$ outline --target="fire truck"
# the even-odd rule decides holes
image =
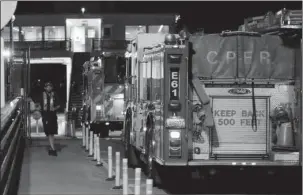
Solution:
[[[125,58],[112,53],[104,53],[100,56],[96,57],[92,57],[90,61],[85,62],[83,66],[83,76],[84,90],[83,101],[84,117],[81,121],[86,124],[90,124],[90,129],[103,137],[109,137],[109,131],[119,130],[123,130],[124,120],[124,87],[123,83],[119,83],[120,77],[119,70],[122,65],[118,63]]]
[[[251,17],[244,20],[244,24],[239,27],[239,30],[242,31],[259,32],[265,34],[282,34],[294,32],[294,31],[303,29],[302,28],[302,10],[291,10],[283,9],[279,11],[275,13],[274,13],[270,11],[264,15],[255,17]]]
[[[155,184],[159,184],[169,181],[168,177],[181,178],[177,176],[183,170],[205,176],[215,175],[226,169],[240,170],[255,168],[260,174],[281,173],[286,169],[301,178],[301,151],[302,113],[298,112],[302,102],[302,89],[301,82],[297,78],[302,78],[302,66],[300,42],[289,45],[285,42],[287,38],[282,38],[276,35],[264,35],[253,32],[231,31],[214,34],[192,35],[187,39],[172,34],[159,38],[160,35],[148,35],[141,34],[132,44],[132,53],[127,66],[126,101],[127,99],[124,133],[125,155],[131,167],[143,166],[148,177],[152,178]]]

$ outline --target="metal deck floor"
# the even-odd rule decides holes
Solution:
[[[95,166],[88,158],[85,152],[81,149],[80,144],[81,144],[80,140],[73,140],[61,139],[56,142],[60,142],[58,155],[57,157],[49,156],[47,151],[48,143],[46,139],[35,139],[30,147],[26,149],[23,162],[19,189],[19,195],[59,195],[71,194],[75,195],[80,194],[92,195],[113,194],[121,194],[121,192],[112,190],[113,184],[104,180],[107,178],[107,174],[106,170]]]

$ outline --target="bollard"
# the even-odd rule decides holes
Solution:
[[[122,189],[122,185],[120,185],[120,152],[116,152],[116,156],[115,171],[116,175],[115,176],[115,187],[114,185],[113,189]]]
[[[97,162],[96,166],[103,166],[103,162],[102,164],[101,160],[100,145],[100,139],[98,136],[97,143]]]
[[[146,182],[146,195],[152,195],[153,191],[152,193],[153,187],[153,180],[151,179],[147,179]]]
[[[89,155],[87,156],[92,157],[93,157],[93,146],[94,136],[93,131],[90,131],[90,135],[89,150]]]
[[[93,157],[92,161],[96,161],[97,159],[97,148],[96,144],[97,144],[96,142],[97,138],[97,134],[94,134],[93,148],[94,154],[93,152]]]
[[[73,125],[73,121],[71,119],[69,122],[69,137],[73,137],[73,129],[74,129]]]
[[[71,134],[72,138],[76,138],[76,120],[72,120],[72,128],[73,126],[72,131],[72,136]]]
[[[85,132],[86,136],[86,145],[85,146],[87,147],[85,148],[88,153],[89,149],[89,131],[90,127],[88,126],[86,129],[86,134]]]
[[[85,146],[86,142],[85,144],[86,138],[86,134],[85,136],[86,131],[85,133],[86,129],[84,122],[82,125],[82,147],[85,148],[86,144]]]
[[[123,176],[123,181],[121,182],[123,182],[122,186],[123,190],[123,195],[128,195],[128,159],[124,158],[123,161],[123,174],[122,178]]]
[[[36,133],[39,134],[39,123],[38,125],[39,120],[36,120]]]
[[[113,181],[114,179],[114,177],[112,171],[113,171],[112,168],[113,170],[112,163],[112,148],[110,145],[108,148],[108,178],[105,180],[109,181]]]
[[[141,168],[136,168],[135,171],[135,186],[134,195],[140,195],[141,178]]]

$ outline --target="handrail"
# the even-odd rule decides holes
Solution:
[[[7,123],[12,116],[15,112],[17,107],[18,106],[21,99],[19,98],[21,97],[18,97],[16,98],[11,101],[7,102],[7,103],[1,110],[1,127],[0,132],[2,132],[4,128],[7,124]]]
[[[0,194],[7,195],[15,194],[16,189],[17,185],[21,173],[17,173],[19,168],[22,166],[22,154],[24,151],[24,139],[22,131],[24,129],[23,105],[23,99],[19,97],[8,103],[5,107],[1,109],[1,129],[0,158],[1,165],[0,182]]]
[[[32,41],[14,41],[14,45],[15,49],[24,49],[29,47],[33,50],[37,49],[40,50],[46,50],[50,49],[55,50],[62,50],[71,51],[71,39],[67,39],[65,40],[50,40]],[[6,42],[4,43],[6,47],[9,47],[9,42]]]
[[[104,39],[96,38],[92,40],[92,51],[96,51],[113,50],[125,50],[127,47],[127,41],[125,40],[116,40]]]
[[[8,151],[5,156],[3,161],[1,165],[1,169],[0,178],[3,178],[3,176],[7,168],[9,160],[11,159],[11,155],[14,147],[16,145],[14,145],[16,141],[20,131],[18,131],[19,126],[20,128],[21,122],[20,124],[21,120],[19,120],[21,115],[21,113],[19,112],[16,118],[18,119],[16,121],[15,119],[13,123],[10,127],[9,131],[6,135],[2,141],[1,139],[1,151],[3,151],[4,150],[6,145],[7,145],[7,141],[9,141],[9,137],[11,137],[12,131],[13,133],[17,124],[17,126],[18,128],[16,128],[15,134],[12,141],[11,142],[9,146]],[[3,155],[3,152],[2,153]]]

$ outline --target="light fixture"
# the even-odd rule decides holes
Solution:
[[[34,28],[34,26],[31,26],[31,28]]]
[[[161,32],[163,28],[163,26],[162,24],[159,28],[158,32]]]
[[[9,50],[4,50],[3,52],[2,50],[3,57],[10,57],[11,54]]]
[[[83,15],[85,11],[86,11],[84,7],[83,8],[82,6],[81,11]]]

